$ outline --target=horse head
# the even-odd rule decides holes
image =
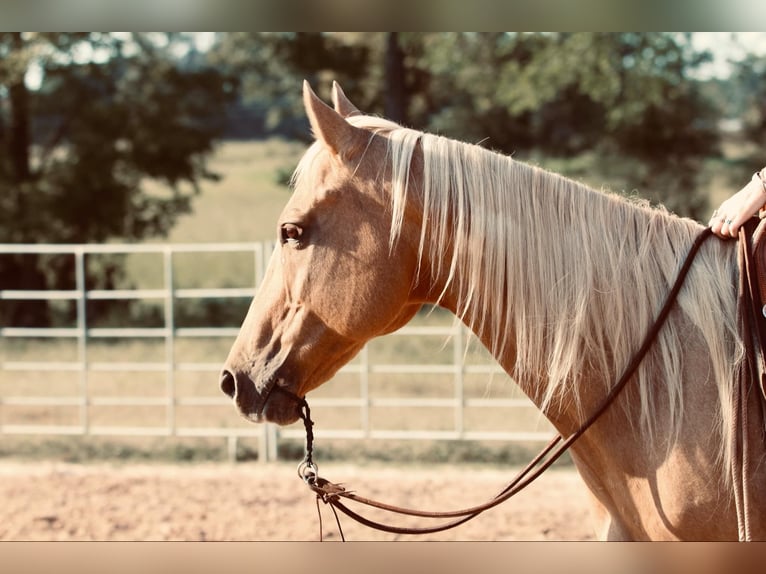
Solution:
[[[348,119],[359,114],[337,85],[333,86],[334,109],[323,103],[304,82],[303,96],[305,108],[316,139],[301,161],[294,177],[294,193],[280,216],[277,227],[278,244],[223,369],[220,384],[222,391],[233,399],[240,413],[249,420],[289,424],[299,418],[299,405],[290,395],[301,397],[328,380],[372,338],[395,330],[410,320],[422,304],[415,292],[419,224],[409,221],[419,215],[410,209],[405,213],[395,242],[390,241],[392,224],[385,138],[373,131],[352,125]],[[289,392],[273,392],[277,387]]]

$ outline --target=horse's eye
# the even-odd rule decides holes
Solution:
[[[281,226],[281,235],[280,239],[282,244],[288,243],[292,246],[299,247],[301,238],[303,234],[303,229],[297,225],[290,223],[286,223]]]

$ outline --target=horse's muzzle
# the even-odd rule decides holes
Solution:
[[[222,392],[232,399],[242,416],[253,422],[260,422],[267,421],[282,425],[289,424],[296,421],[300,415],[300,408],[294,400],[286,400],[292,397],[292,393],[274,393],[281,381],[277,382],[273,380],[259,391],[254,381],[247,375],[241,372],[233,372],[228,369],[224,369],[221,374],[220,385]]]
[[[261,399],[254,383],[249,376],[239,373],[236,374],[227,369],[224,369],[221,376],[220,385],[221,390],[233,400],[241,414],[247,418],[256,422],[260,422],[260,411],[263,407]]]

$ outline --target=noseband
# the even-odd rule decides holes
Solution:
[[[333,483],[319,476],[317,466],[313,460],[313,422],[310,417],[310,410],[305,397],[300,397],[278,386],[274,389],[285,394],[298,404],[306,432],[305,455],[298,467],[298,475],[317,496],[317,507],[320,523],[320,541],[322,537],[322,527],[319,500],[330,505],[334,513],[341,537],[345,541],[336,509],[363,525],[386,532],[400,534],[429,534],[451,529],[506,501],[530,484],[568,450],[570,446],[590,428],[610,406],[632,378],[665,322],[676,299],[695,257],[705,240],[713,234],[710,228],[705,228],[696,238],[658,315],[638,350],[618,381],[605,398],[600,406],[579,428],[566,438],[559,434],[525,467],[513,479],[501,492],[484,504],[460,510],[443,512],[431,512],[399,507],[358,496],[339,484]],[[348,508],[341,499],[398,514],[431,519],[442,519],[438,525],[422,527],[402,527],[374,521]]]

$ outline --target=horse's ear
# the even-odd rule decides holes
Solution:
[[[337,82],[333,80],[332,98],[335,110],[343,117],[345,118],[357,115],[361,115],[361,113],[347,97]]]
[[[303,83],[303,95],[304,105],[315,137],[326,145],[336,154],[345,159],[349,159],[356,154],[369,136],[365,131],[349,124],[340,114],[320,100],[313,91],[307,81]]]

